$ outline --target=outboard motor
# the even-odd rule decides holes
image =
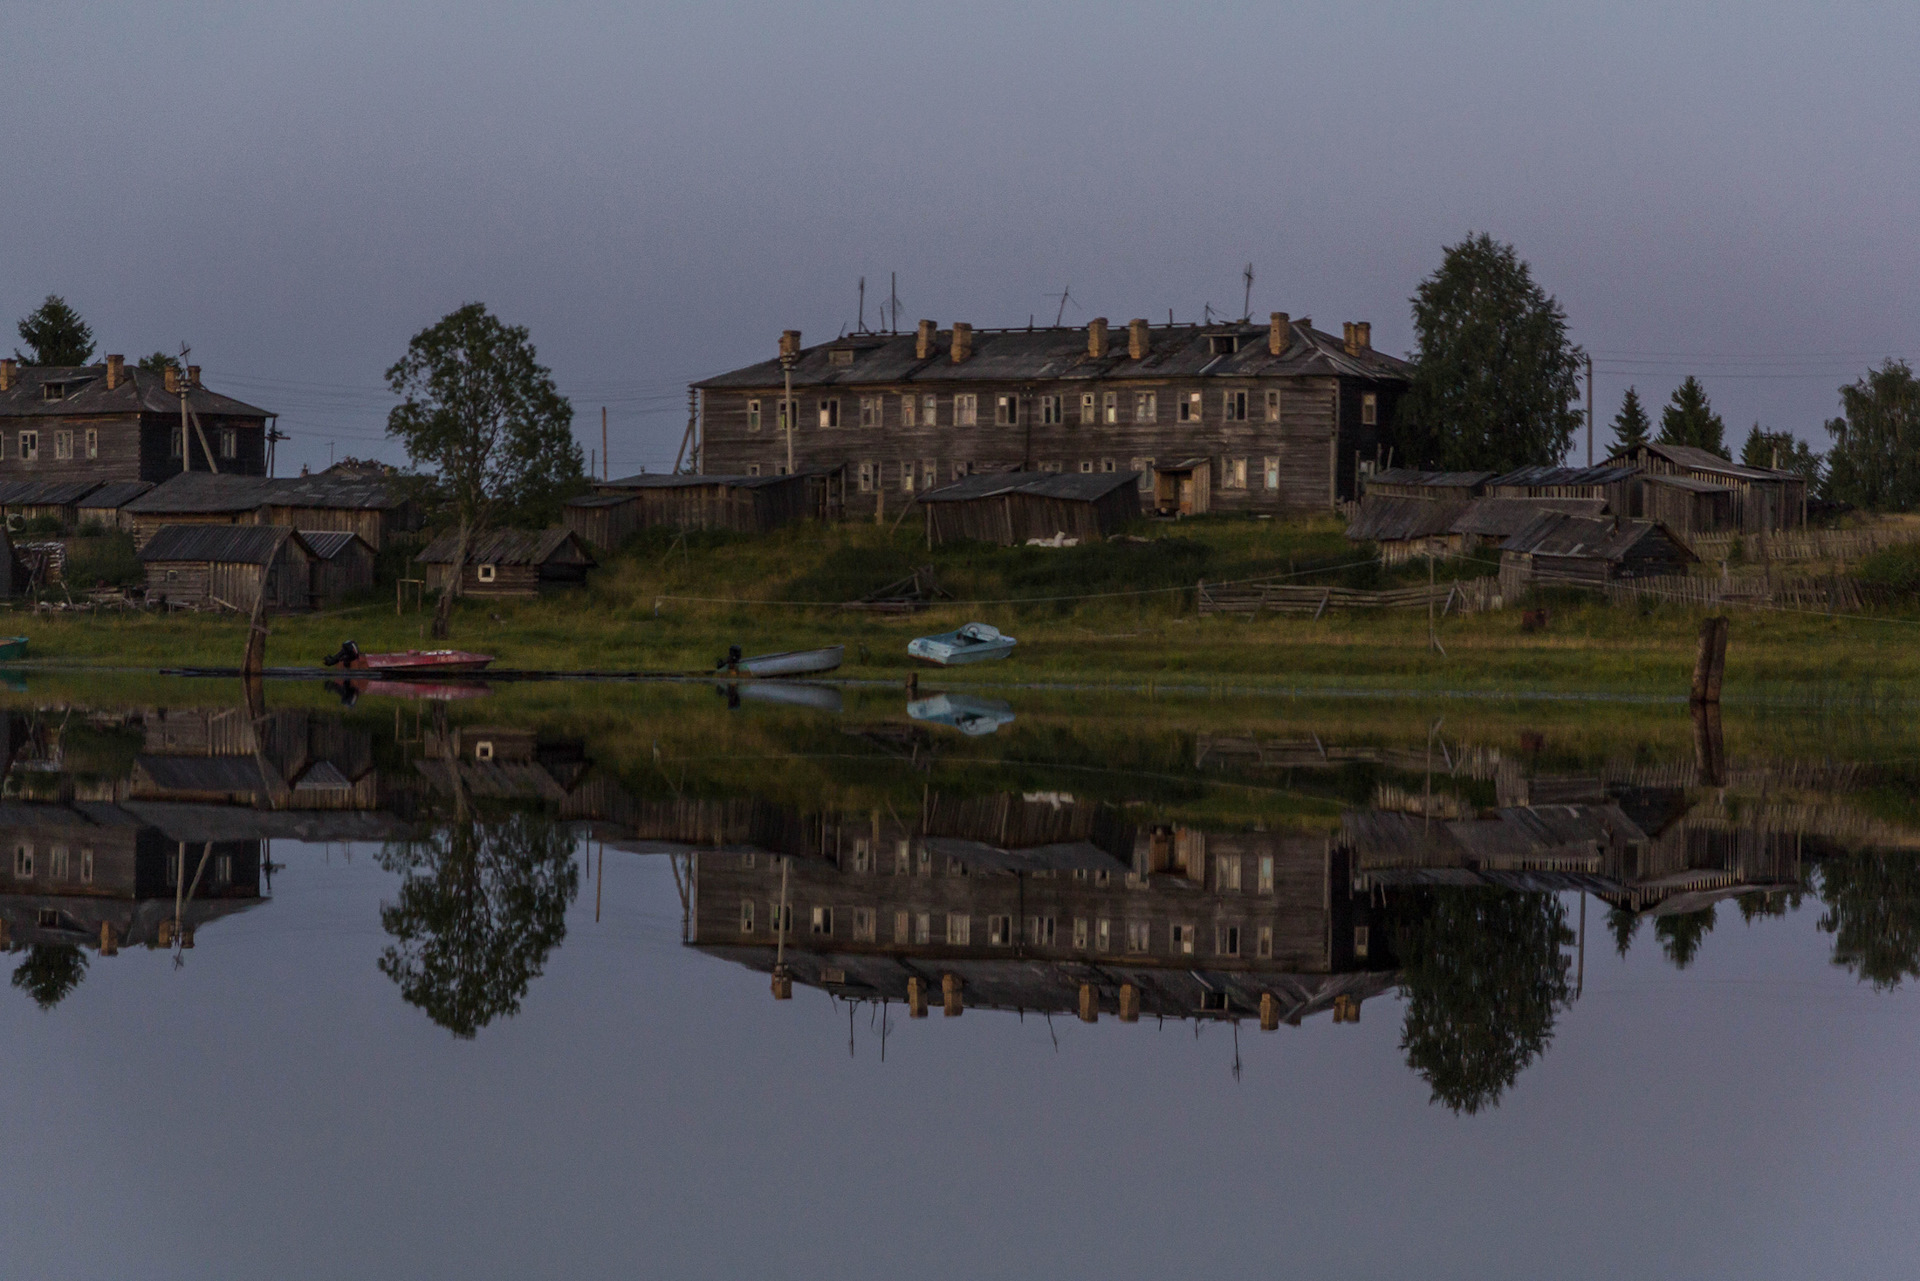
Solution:
[[[741,647],[733,644],[729,649],[727,655],[716,663],[716,670],[731,670],[735,668],[743,656]]]
[[[323,659],[323,663],[328,666],[343,665],[349,665],[360,656],[361,652],[354,640],[346,640],[336,653]]]

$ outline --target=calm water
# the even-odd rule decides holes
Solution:
[[[0,899],[13,984],[0,1001],[0,1052],[13,1103],[0,1114],[0,1216],[11,1277],[281,1277],[1246,1275],[1885,1277],[1912,1271],[1920,1101],[1913,980],[1920,967],[1920,754],[1908,709],[1736,709],[1711,722],[1675,705],[1044,695],[906,700],[893,691],[519,686],[453,700],[272,684],[256,702],[218,683],[88,688],[41,676],[5,695]]]

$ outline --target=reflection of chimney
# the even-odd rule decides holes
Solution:
[[[164,391],[169,394],[176,394],[180,391],[179,382],[179,372],[175,364],[169,363],[163,367],[163,383]]]
[[[935,321],[922,319],[918,322],[916,342],[916,360],[929,360],[934,354],[937,330],[937,325]]]
[[[1097,359],[1105,358],[1108,353],[1108,322],[1106,318],[1100,317],[1092,320],[1088,327],[1088,356]]]
[[[943,1012],[946,1017],[958,1017],[962,1012],[964,1007],[962,993],[962,982],[956,974],[948,973],[942,976],[943,1000]]]
[[[972,354],[973,336],[970,323],[956,321],[952,328],[951,358],[953,363],[961,363],[970,358]]]
[[[1129,322],[1129,355],[1131,359],[1138,361],[1146,358],[1151,351],[1149,322],[1145,319],[1135,319]]]
[[[187,369],[187,384],[190,389],[198,389],[201,384],[201,367],[189,365]]]
[[[801,344],[801,331],[793,328],[782,332],[779,344],[779,353],[782,358],[790,358],[799,356]]]
[[[1273,312],[1270,316],[1270,323],[1268,345],[1270,355],[1277,356],[1285,354],[1291,343],[1291,323],[1287,312]]]
[[[16,365],[14,359],[0,359],[0,392],[10,390],[14,381]]]
[[[107,390],[114,390],[124,378],[124,355],[107,355],[105,380]]]
[[[1079,990],[1079,1008],[1078,1015],[1082,1022],[1093,1023],[1098,1021],[1099,1010],[1097,990],[1092,983],[1081,983]]]
[[[1131,1023],[1139,1021],[1139,997],[1138,990],[1133,984],[1122,984],[1119,990],[1119,1017],[1122,1022]]]
[[[907,981],[907,1003],[910,1018],[927,1018],[927,993],[925,980],[917,976],[910,976]]]

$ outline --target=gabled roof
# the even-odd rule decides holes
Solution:
[[[470,564],[541,565],[561,556],[570,563],[592,565],[596,563],[579,538],[566,529],[556,527],[541,531],[499,530],[482,535],[470,548],[465,562]],[[452,562],[458,534],[446,533],[435,539],[415,560],[424,564],[448,564]]]
[[[151,491],[126,504],[126,510],[138,514],[202,513],[207,514],[251,512],[265,506],[324,508],[348,510],[387,510],[405,502],[394,483],[375,477],[314,475],[280,479],[207,472],[181,472],[154,486]]]
[[[298,533],[318,559],[332,560],[357,542],[371,552],[371,547],[358,534],[351,531],[316,531],[302,530]]]
[[[77,505],[83,509],[117,509],[151,490],[154,486],[151,482],[139,481],[105,482],[86,495]]]
[[[1377,483],[1410,487],[1469,490],[1478,488],[1495,478],[1496,473],[1483,471],[1428,472],[1410,468],[1391,468],[1374,473],[1367,481],[1369,485]]]
[[[1108,473],[1011,472],[968,476],[944,487],[919,495],[922,503],[966,501],[1004,495],[1019,494],[1078,501],[1094,501],[1121,487],[1138,487],[1138,473],[1127,471]]]
[[[1652,521],[1614,518],[1595,519],[1557,512],[1544,512],[1502,544],[1500,550],[1536,555],[1619,561],[1625,559],[1643,539],[1656,538],[1672,544],[1690,558],[1684,547],[1673,540]]]
[[[930,358],[917,358],[917,334],[858,334],[802,350],[793,370],[794,386],[809,388],[910,383],[958,383],[1027,380],[1198,377],[1241,378],[1314,375],[1336,375],[1403,382],[1411,375],[1411,364],[1370,348],[1350,356],[1341,340],[1296,321],[1288,350],[1276,358],[1267,351],[1267,325],[1238,322],[1210,325],[1150,326],[1150,354],[1138,361],[1130,359],[1126,324],[1110,327],[1107,357],[1090,357],[1086,328],[973,329],[971,357],[957,364],[951,358],[951,330],[941,330]],[[693,384],[700,389],[769,389],[783,386],[783,372],[777,358],[761,361]],[[1230,354],[1215,354],[1215,339],[1237,339],[1238,350]],[[833,364],[831,351],[853,351],[849,364]]]
[[[40,480],[17,480],[0,483],[0,506],[62,506],[74,503],[99,487],[102,482],[90,480],[70,481]]]
[[[291,538],[304,547],[305,543],[300,534],[282,526],[181,524],[160,526],[140,550],[139,559],[144,562],[173,561],[265,564],[271,561],[283,537]]]
[[[1451,532],[1453,523],[1467,509],[1463,503],[1422,498],[1382,495],[1368,495],[1360,501],[1345,535],[1352,541],[1394,541],[1441,536]]]
[[[1610,464],[1576,468],[1539,464],[1525,466],[1491,479],[1489,488],[1516,486],[1539,487],[1562,486],[1601,486],[1616,483],[1635,475],[1637,470],[1634,466]]]
[[[146,412],[179,415],[180,395],[165,391],[164,375],[126,365],[119,385],[109,391],[106,385],[106,364],[73,367],[31,366],[16,369],[13,385],[0,395],[0,417],[37,417],[79,415],[110,415]],[[188,389],[187,405],[196,414],[266,419],[272,412],[208,390],[204,385]],[[69,392],[59,400],[45,400],[43,388],[50,382],[67,385]]]
[[[1774,482],[1799,479],[1796,473],[1747,466],[1733,462],[1708,450],[1692,446],[1648,442],[1640,448],[1677,466],[1738,479],[1770,481]],[[1618,459],[1631,456],[1619,454]]]
[[[1603,510],[1606,500],[1598,498],[1487,497],[1475,500],[1460,512],[1449,528],[1450,532],[1485,537],[1509,537],[1523,529],[1544,512],[1560,512],[1598,518]]]
[[[692,475],[669,473],[644,474],[593,482],[594,488],[601,491],[618,490],[702,488],[711,487],[762,488],[794,480],[795,476],[781,475],[764,475],[758,476],[731,474]]]

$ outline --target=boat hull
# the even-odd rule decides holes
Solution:
[[[1016,639],[994,631],[985,639],[977,639],[968,634],[973,625],[953,632],[916,638],[906,647],[909,656],[923,663],[946,667],[1000,660],[1009,656],[1017,644]]]
[[[761,655],[742,659],[730,667],[729,673],[757,677],[783,677],[821,673],[839,669],[844,659],[844,646],[837,645],[820,649]]]
[[[0,639],[0,661],[10,661],[25,659],[29,638],[24,636]]]
[[[347,665],[350,670],[389,673],[448,675],[477,673],[483,671],[494,661],[493,656],[450,650],[435,651],[407,651],[394,653],[360,654]]]

